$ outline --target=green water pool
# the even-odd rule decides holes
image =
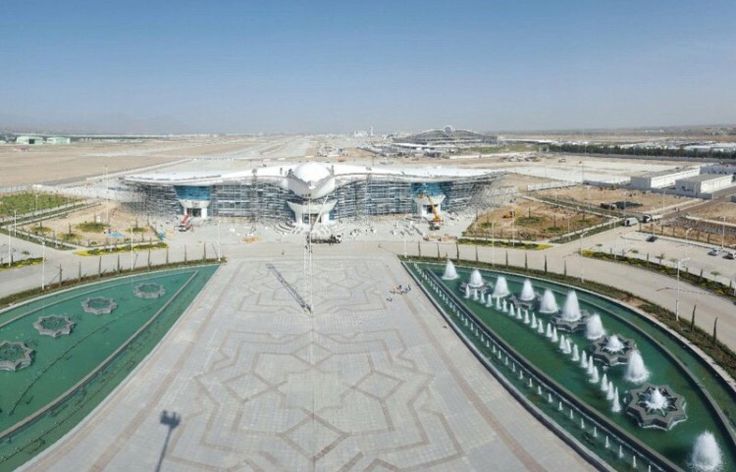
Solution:
[[[29,366],[13,371],[0,371],[0,470],[10,470],[26,461],[68,431],[98,404],[152,349],[189,305],[218,267],[215,264],[136,275],[83,286],[30,301],[0,313],[0,342],[21,343],[32,351],[32,361]],[[49,327],[53,331],[65,325],[64,318],[72,322],[70,334],[42,335],[37,326]],[[50,316],[53,322],[40,323]]]
[[[736,470],[736,448],[727,429],[733,428],[734,396],[708,367],[690,351],[657,327],[626,307],[594,294],[577,291],[582,311],[600,314],[605,329],[610,334],[617,334],[635,341],[651,374],[648,382],[667,385],[686,398],[688,419],[668,431],[640,428],[633,418],[623,413],[611,413],[611,405],[597,384],[591,384],[585,371],[559,350],[558,345],[531,329],[522,322],[499,311],[494,307],[489,308],[476,301],[463,299],[462,303],[495,333],[546,375],[572,392],[582,401],[663,456],[684,469],[688,469],[688,460],[697,435],[706,430],[714,433],[723,453],[724,463],[723,470]],[[569,289],[562,285],[533,278],[535,291],[540,293],[549,288],[554,294],[561,308]],[[624,380],[625,365],[610,367],[606,373],[618,388],[622,399],[627,390],[637,386]],[[471,268],[458,268],[459,279],[451,281],[439,281],[461,298],[460,284],[468,280]],[[702,384],[726,415],[726,422],[721,421],[697,384]],[[504,274],[512,293],[520,294],[524,277],[511,274]],[[591,343],[581,333],[572,335],[571,340],[581,348],[587,348]],[[430,271],[440,277],[445,265],[432,264],[416,264],[422,268]],[[500,274],[489,271],[480,271],[487,282],[493,283]],[[543,398],[528,391],[530,400],[537,405],[547,407]],[[687,372],[673,360],[677,358],[686,367]],[[549,316],[536,314],[540,318],[548,322]],[[481,350],[487,349],[480,343],[476,343]]]

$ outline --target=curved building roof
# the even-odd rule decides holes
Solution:
[[[251,168],[243,170],[227,170],[223,171],[211,170],[174,170],[160,169],[146,173],[126,175],[123,179],[128,182],[155,185],[212,185],[249,180],[255,177],[286,184],[287,176],[298,179],[308,186],[315,185],[332,175],[339,183],[368,177],[416,181],[438,181],[480,177],[484,175],[505,173],[503,169],[475,169],[444,166],[396,166],[378,167],[344,164],[329,164],[311,162],[307,163],[289,165]]]
[[[317,182],[331,175],[329,168],[325,165],[320,163],[311,162],[307,163],[301,164],[292,169],[293,176],[306,183]]]

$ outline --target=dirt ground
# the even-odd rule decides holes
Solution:
[[[692,222],[685,224],[678,219],[677,221],[669,221],[659,225],[659,223],[642,225],[642,231],[648,233],[652,233],[656,235],[661,235],[705,243],[719,245],[723,244],[724,246],[732,248],[736,247],[736,232],[733,228],[725,227],[726,231],[722,232],[717,226],[705,226]]]
[[[725,201],[718,201],[693,209],[692,211],[688,211],[688,214],[695,217],[716,221],[720,221],[723,217],[727,223],[736,224],[736,203]]]
[[[156,234],[146,225],[145,217],[142,219],[129,212],[116,203],[110,202],[107,208],[105,203],[61,217],[43,221],[42,226],[50,229],[45,231],[47,236],[55,234],[58,239],[68,238],[70,242],[87,246],[92,245],[99,245],[107,243],[122,242],[126,239],[138,240],[142,239],[156,238]],[[103,230],[99,232],[85,231],[77,225],[83,223],[91,223],[96,222],[105,223],[109,214],[109,233]],[[37,231],[38,224],[34,224],[22,228],[27,231]],[[122,233],[116,239],[111,233]],[[67,236],[70,226],[73,236]],[[138,223],[138,231],[132,231]]]
[[[602,203],[608,203],[620,201],[624,201],[640,203],[642,206],[631,209],[637,211],[644,211],[657,210],[663,207],[668,207],[672,205],[682,205],[696,201],[691,198],[626,189],[616,189],[588,186],[576,186],[564,188],[544,190],[535,193],[545,197],[580,202],[586,202],[598,206]]]
[[[550,239],[574,231],[599,224],[605,221],[603,217],[539,202],[527,200],[518,200],[512,204],[504,206],[481,215],[469,226],[465,234],[469,236],[490,237],[501,239],[516,239],[536,241]]]
[[[119,142],[101,141],[76,142],[68,145],[20,145],[10,144],[0,145],[0,187],[5,187],[44,183],[50,184],[74,181],[87,177],[103,175],[106,166],[109,173],[136,169],[195,158],[222,158],[265,159],[271,157],[303,157],[303,148],[311,142],[310,138],[281,136],[252,137],[248,136],[178,136],[167,139],[128,140]]]
[[[528,185],[543,183],[553,182],[552,180],[543,178],[513,173],[508,173],[502,179],[500,185],[503,186],[509,186],[516,187],[519,192],[526,193],[528,190]]]

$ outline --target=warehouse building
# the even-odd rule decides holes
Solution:
[[[631,177],[630,187],[641,190],[661,189],[673,186],[678,179],[684,179],[696,176],[700,174],[700,169],[697,165],[690,167],[684,167],[654,172],[648,173],[643,175]]]
[[[715,192],[731,186],[733,182],[733,175],[703,174],[698,175],[677,180],[675,184],[675,192],[679,195],[702,198],[709,198]]]

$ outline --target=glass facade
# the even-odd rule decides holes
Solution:
[[[313,203],[336,202],[329,219],[358,218],[374,215],[407,214],[416,212],[415,198],[422,193],[432,196],[446,196],[442,204],[443,211],[458,211],[472,207],[497,177],[493,175],[426,182],[369,175],[362,179],[354,179],[345,183],[338,182],[334,191],[322,198],[313,200]],[[181,213],[182,209],[178,200],[209,200],[209,216],[242,217],[253,219],[292,220],[294,215],[287,202],[307,204],[306,200],[270,180],[254,176],[238,182],[228,182],[211,186],[180,186],[136,183],[130,184],[140,197],[133,205],[135,211],[153,216],[173,216]]]

